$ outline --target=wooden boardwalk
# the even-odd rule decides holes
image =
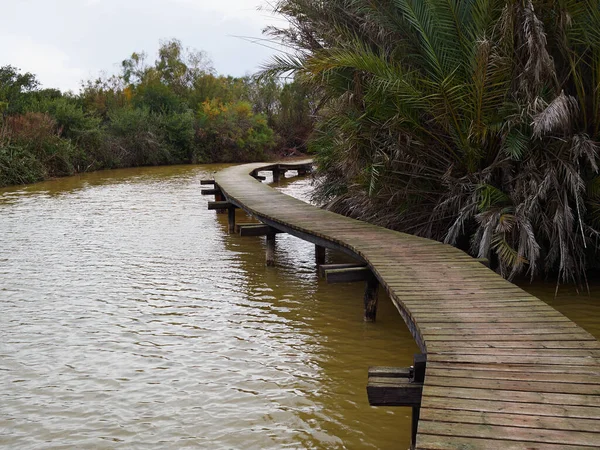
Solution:
[[[563,449],[600,448],[600,343],[591,335],[552,308],[501,277],[458,249],[436,242],[392,231],[325,211],[280,193],[250,176],[261,168],[271,171],[273,167],[264,163],[235,166],[221,171],[214,179],[228,202],[246,211],[267,225],[322,246],[341,250],[366,263],[386,290],[427,358],[416,444],[418,449]],[[398,449],[406,448],[401,442]]]

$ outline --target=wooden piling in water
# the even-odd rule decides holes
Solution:
[[[272,233],[266,235],[266,266],[275,266],[275,260],[276,238],[276,234]]]
[[[365,282],[364,305],[364,322],[375,322],[376,320],[378,301],[379,286],[379,282],[377,278],[371,272]]]
[[[316,264],[318,265],[322,265],[325,263],[326,257],[326,248],[319,245],[315,245],[315,256]]]
[[[228,230],[230,234],[236,233],[235,232],[235,219],[236,219],[235,215],[236,207],[232,205],[228,209]]]

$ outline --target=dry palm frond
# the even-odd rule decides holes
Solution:
[[[550,134],[558,132],[565,134],[571,130],[579,109],[577,99],[571,96],[567,96],[562,91],[544,110],[534,116],[532,124],[533,130],[533,135],[537,138]]]
[[[592,265],[600,239],[600,184],[597,180],[600,127],[600,15],[596,1],[500,0],[449,1],[445,0],[277,0],[275,9],[290,20],[290,27],[268,31],[294,49],[290,56],[275,60],[268,69],[272,74],[292,70],[323,96],[316,130],[311,145],[320,167],[315,182],[315,197],[333,210],[385,226],[458,245],[479,256],[491,258],[503,275],[556,273],[561,281],[585,282],[585,269]]]

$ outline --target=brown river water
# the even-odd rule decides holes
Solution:
[[[362,284],[327,285],[316,276],[313,245],[287,235],[278,235],[277,267],[264,267],[264,238],[241,238],[227,233],[227,217],[205,209],[210,198],[200,196],[200,181],[223,166],[210,165],[129,169],[95,173],[0,191],[0,449],[407,449],[410,441],[410,408],[373,408],[368,405],[365,387],[369,365],[409,366],[418,348],[389,300],[381,296],[377,324],[362,323]],[[565,287],[554,300],[554,285],[537,284],[524,286],[600,338],[600,284],[592,286],[592,296],[580,295]],[[305,200],[311,187],[308,180],[282,181],[280,190]],[[328,254],[330,263],[345,260],[341,255]],[[238,222],[247,219],[238,211]]]

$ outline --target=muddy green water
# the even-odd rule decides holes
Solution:
[[[265,268],[263,239],[228,236],[226,218],[206,209],[207,197],[200,196],[200,182],[219,166],[198,166],[136,169],[104,172],[0,191],[0,447],[8,449],[136,449],[271,449],[292,448],[405,449],[409,440],[409,409],[371,409],[365,391],[368,365],[410,365],[416,346],[390,302],[384,302],[377,325],[362,323],[361,285],[328,286],[316,277],[313,246],[290,236],[278,236],[277,268]],[[302,197],[308,188],[307,181],[286,185],[284,191]]]
[[[278,235],[277,268],[265,268],[263,239],[227,235],[226,217],[205,209],[209,198],[199,195],[200,182],[220,166],[189,166],[108,171],[0,191],[0,448],[12,449],[406,449],[410,436],[410,409],[369,408],[365,390],[368,365],[410,365],[417,347],[390,301],[382,296],[377,324],[362,323],[362,285],[327,285],[316,277],[313,246],[290,236]],[[526,289],[550,299],[550,303],[600,338],[600,287],[592,286],[593,297],[578,296],[564,288],[557,300],[553,300],[554,286],[524,285]],[[281,183],[282,191],[304,199],[310,187],[307,180]],[[329,254],[330,262],[342,260],[341,255]],[[239,211],[238,221],[247,220]]]

